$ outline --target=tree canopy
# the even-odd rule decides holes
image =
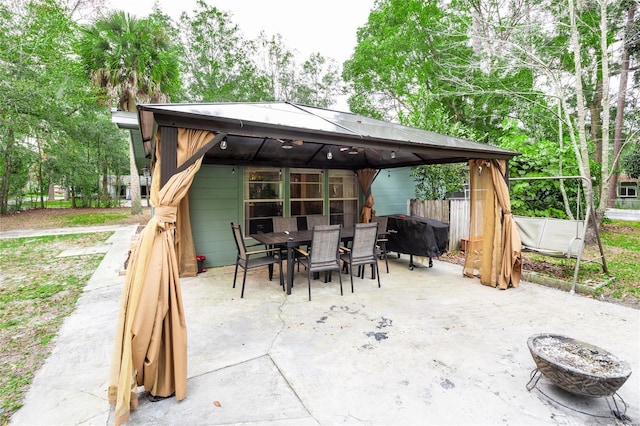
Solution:
[[[636,1],[617,3],[606,0],[574,2],[516,0],[504,1],[476,0],[379,0],[365,25],[358,30],[358,43],[351,58],[344,65],[343,76],[352,94],[348,103],[353,111],[447,134],[462,134],[473,140],[510,148],[526,154],[511,163],[511,175],[555,175],[570,172],[588,177],[584,190],[602,212],[607,201],[610,179],[619,172],[614,163],[625,147],[638,143],[637,122],[633,105],[638,99],[638,85],[610,90],[611,78],[623,69],[621,60],[625,46],[630,53],[637,52],[634,34],[638,25],[623,25],[630,20]],[[620,124],[615,126],[625,143],[612,147],[611,105],[625,93],[628,101],[621,104]],[[636,64],[637,58],[630,54],[631,61]],[[596,192],[592,192],[592,181],[596,186]]]
[[[13,10],[4,3],[0,4],[0,19],[4,30],[0,35],[0,154],[0,212],[5,213],[9,208],[9,198],[14,201],[13,207],[19,207],[28,192],[36,194],[43,206],[43,197],[54,183],[63,183],[72,190],[88,181],[97,184],[98,169],[86,163],[92,159],[85,155],[81,157],[82,164],[73,164],[60,161],[61,156],[82,150],[92,142],[84,128],[84,111],[92,111],[91,119],[94,124],[111,123],[107,111],[96,114],[94,106],[98,95],[83,74],[81,66],[74,56],[73,44],[77,37],[79,27],[69,16],[69,11],[54,0],[43,0],[25,3],[24,8]],[[111,130],[103,134],[103,144],[115,144],[121,137],[111,125]]]

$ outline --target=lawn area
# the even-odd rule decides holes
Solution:
[[[34,375],[49,355],[55,338],[64,319],[71,314],[84,287],[103,258],[103,254],[67,257],[56,257],[65,249],[92,246],[105,241],[112,233],[102,233],[51,236],[11,239],[0,239],[0,263],[2,267],[0,274],[0,352],[2,360],[0,364],[0,425],[6,424],[12,414],[20,407]]]

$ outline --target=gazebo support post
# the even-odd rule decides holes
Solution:
[[[178,136],[178,130],[176,127],[160,126],[160,133],[161,136],[160,141],[160,149],[162,160],[161,159],[160,182],[160,188],[162,188],[177,171],[177,158]]]

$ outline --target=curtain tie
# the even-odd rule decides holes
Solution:
[[[169,223],[175,223],[177,215],[177,206],[161,206],[154,209],[154,216],[161,224],[162,222]]]

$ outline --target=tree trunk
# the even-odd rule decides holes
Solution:
[[[591,120],[590,121],[590,135],[595,147],[594,152],[594,161],[598,164],[602,164],[603,160],[602,158],[603,144],[602,138],[603,136],[603,132],[601,124],[602,120],[601,113],[602,115],[603,87],[603,79],[598,79],[595,86],[595,93],[593,98],[588,107],[590,111]]]
[[[5,214],[8,210],[9,176],[10,178],[11,162],[11,156],[14,144],[15,143],[13,130],[8,130],[7,143],[4,152],[4,157],[2,175],[0,181],[0,214]]]
[[[140,181],[139,173],[136,164],[132,138],[129,138],[130,171],[130,185],[131,207],[131,215],[138,215],[142,214],[141,198]]]
[[[607,10],[608,0],[601,0],[600,34],[601,66],[602,76],[601,80],[602,84],[602,106],[601,129],[602,133],[601,142],[601,183],[599,204],[597,208],[597,216],[603,217],[607,204],[607,199],[609,190],[611,170],[609,164],[610,155],[609,151],[610,131],[610,109],[609,88],[610,84],[609,67],[608,47],[607,40],[608,33]]]
[[[50,201],[54,201],[55,199],[55,188],[53,176],[53,170],[50,170],[49,175],[48,195],[48,200]]]
[[[622,146],[622,133],[624,118],[624,110],[625,104],[629,70],[629,58],[630,54],[627,43],[633,27],[636,3],[631,1],[627,14],[627,18],[621,63],[621,69],[618,93],[617,108],[615,120],[612,172],[608,190],[608,207],[614,207],[617,195],[618,175],[619,177],[618,165],[619,157]]]
[[[564,184],[564,180],[560,178],[559,182],[559,186],[562,197],[564,208],[565,206],[565,212],[570,219],[574,221],[574,216],[572,211],[570,207],[568,198]],[[564,149],[564,143],[563,141],[564,137],[562,121],[561,117],[562,115],[562,106],[561,102],[558,102],[557,110],[558,122],[558,139],[560,150],[563,151]],[[559,175],[563,177],[563,168],[562,155],[559,158]]]
[[[590,169],[589,168],[589,153],[585,125],[585,106],[584,93],[582,83],[582,74],[581,49],[578,34],[575,11],[575,5],[573,0],[569,0],[568,3],[569,8],[571,47],[573,51],[574,61],[574,71],[576,95],[576,103],[577,127],[578,139],[577,144],[573,135],[572,136],[576,158],[582,174],[587,179],[583,179],[583,187],[586,201],[590,206],[594,206],[593,197],[593,188]],[[565,114],[569,123],[571,119],[565,107]],[[591,221],[589,222],[591,226],[598,226]]]
[[[39,192],[38,196],[41,208],[43,209],[45,208],[44,199],[44,186],[43,167],[44,155],[42,145],[42,140],[39,136],[37,139],[38,153],[38,158],[37,177],[36,175],[38,186],[38,192]]]
[[[102,180],[101,184],[102,184],[101,196],[99,202],[99,206],[111,207],[111,201],[108,184],[108,175],[109,171],[106,159],[103,159],[103,163]]]

